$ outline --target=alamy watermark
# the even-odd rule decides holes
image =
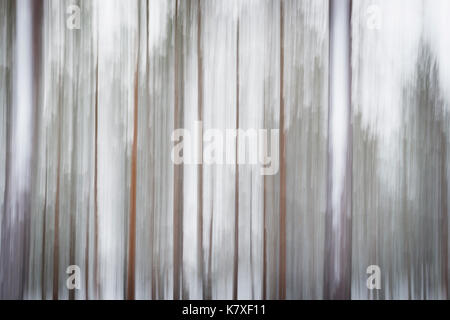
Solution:
[[[66,27],[71,30],[75,30],[73,29],[79,30],[81,27],[81,21],[80,14],[81,10],[79,6],[72,4],[67,7],[66,12],[68,16],[66,22]]]
[[[370,276],[367,278],[366,285],[369,290],[372,290],[377,289],[377,290],[381,289],[381,270],[379,266],[377,265],[371,265],[367,267],[366,272]]]
[[[81,271],[79,266],[77,265],[69,265],[66,270],[66,272],[69,276],[66,281],[66,285],[67,289],[71,290],[75,289],[79,290],[81,287]]]
[[[66,285],[67,289],[72,290],[77,289],[78,291],[81,287],[81,268],[77,265],[69,265],[66,270],[66,272],[69,276],[66,281]],[[366,281],[366,285],[369,290],[375,290],[373,289],[380,290],[381,288],[381,268],[377,265],[371,265],[367,267],[366,272],[369,276]]]
[[[273,175],[277,174],[279,167],[279,129],[204,129],[201,121],[194,121],[193,132],[187,129],[177,129],[172,132],[171,139],[174,144],[172,149],[171,158],[174,164],[178,165],[183,164],[216,164],[241,165],[245,164],[254,165],[260,165],[260,175]]]
[[[376,4],[370,4],[366,9],[365,15],[366,19],[366,27],[370,30],[380,30],[382,25],[382,12],[380,6]]]

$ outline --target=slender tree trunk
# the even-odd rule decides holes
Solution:
[[[183,201],[183,164],[178,165],[174,165],[173,197],[173,245],[174,249],[173,254],[173,297],[176,301],[180,298],[181,288],[181,281],[180,276],[182,268],[181,266],[182,260],[182,232],[183,228],[182,223]],[[180,80],[182,76],[180,78],[180,60],[181,60],[179,39],[180,35],[178,21],[178,9],[179,1],[176,0],[175,5],[175,17],[174,38],[175,36],[174,57],[175,62],[174,71],[174,129],[181,128],[182,124],[182,114],[180,106]]]
[[[280,227],[279,231],[280,243],[279,266],[279,299],[286,299],[286,148],[285,143],[286,139],[285,128],[285,117],[284,94],[284,0],[280,0],[280,5],[280,147],[280,222]]]
[[[90,202],[90,196],[88,196],[88,199],[86,207],[87,216],[86,223],[86,234],[85,241],[86,241],[85,254],[85,299],[89,301],[89,249],[90,245],[89,244],[89,239],[90,219],[90,210],[89,206]]]
[[[235,172],[235,224],[234,247],[234,254],[233,277],[233,299],[237,300],[238,290],[238,273],[239,251],[239,177],[238,154],[238,149],[239,139],[237,134],[236,138],[235,155],[236,159]],[[236,132],[239,128],[239,19],[237,25],[237,39],[236,46],[237,44],[236,61]]]
[[[133,139],[132,152],[131,175],[130,198],[130,208],[129,231],[129,249],[128,247],[129,255],[128,261],[127,294],[127,299],[132,300],[135,298],[135,266],[136,244],[136,201],[137,167],[137,161],[138,117],[138,104],[139,82],[139,45],[138,47],[137,64],[136,66],[134,90],[134,118]]]
[[[33,17],[33,29],[32,34],[33,40],[33,64],[32,68],[33,72],[33,102],[34,106],[33,111],[34,127],[32,153],[32,163],[37,163],[38,157],[40,150],[40,142],[47,137],[41,133],[42,127],[41,123],[43,118],[42,111],[41,97],[42,63],[42,36],[43,32],[42,28],[43,10],[43,0],[35,0],[33,3],[32,13]],[[32,173],[33,179],[33,189],[32,196],[36,195],[38,173],[36,171]],[[45,257],[45,241],[45,235],[43,234],[43,238],[42,267],[41,275],[44,275]],[[27,235],[26,243],[30,246],[30,232],[31,226],[27,226],[25,231]],[[44,206],[43,215],[43,228],[45,228],[46,212],[46,206]],[[27,248],[26,256],[28,261],[30,255],[29,248]],[[47,201],[47,188],[45,191],[45,204]],[[45,183],[47,187],[47,170],[45,170],[46,177]],[[47,161],[47,151],[45,154],[45,161]],[[41,293],[45,293],[44,289],[41,287]],[[43,279],[46,277],[40,277],[43,284]]]
[[[45,271],[46,249],[46,224],[47,220],[46,216],[47,212],[47,183],[48,177],[47,170],[45,170],[45,190],[43,210],[42,229],[42,247],[41,268],[41,299],[44,300],[46,299],[45,288],[46,288],[45,275]],[[47,163],[47,151],[46,153],[45,164]]]
[[[262,290],[262,298],[263,300],[267,299],[267,231],[266,227],[267,219],[266,187],[266,176],[264,176],[263,179],[263,233],[263,269]]]
[[[443,278],[444,293],[444,297],[448,300],[448,233],[448,189],[447,166],[447,143],[445,135],[443,128],[441,127],[441,181],[441,243],[442,249],[441,253]],[[442,122],[441,120],[440,124],[442,127]]]
[[[58,300],[59,282],[59,218],[60,196],[60,183],[61,161],[61,144],[62,128],[63,114],[64,108],[62,104],[62,98],[64,90],[62,89],[60,94],[58,106],[60,111],[57,119],[58,123],[57,162],[56,192],[55,205],[54,230],[54,241],[53,264],[53,300]],[[63,88],[62,80],[60,78],[61,87]]]
[[[202,160],[198,168],[198,174],[197,205],[198,219],[197,223],[198,227],[198,260],[199,272],[202,278],[202,296],[204,299],[206,281],[204,273],[203,235],[203,135],[201,134],[199,138],[200,140],[200,148],[199,152]],[[201,43],[202,28],[201,11],[201,0],[198,0],[197,7],[197,64],[198,86],[198,119],[201,123],[201,131],[203,134],[203,61]]]
[[[32,165],[37,149],[35,142],[37,138],[36,115],[39,80],[41,33],[42,1],[18,0],[13,2],[7,2],[5,6],[9,14],[6,37],[11,50],[5,48],[9,71],[6,75],[7,88],[6,107],[6,131],[5,184],[3,215],[1,224],[0,267],[0,298],[9,299],[23,299],[28,286],[29,265],[31,204],[33,178]]]
[[[150,167],[151,177],[149,182],[151,195],[150,223],[149,230],[151,230],[150,241],[149,241],[151,260],[151,268],[150,272],[151,282],[151,299],[155,299],[156,295],[156,280],[155,265],[156,261],[155,256],[154,240],[155,234],[155,164],[154,158],[150,158]],[[150,102],[151,98],[150,81],[150,56],[149,41],[150,33],[149,8],[149,0],[147,0],[146,4],[146,67],[147,102],[150,115],[151,113],[151,106]],[[155,134],[151,131],[154,127],[150,125],[148,128],[148,137],[151,137],[151,145],[154,149],[155,145]],[[149,118],[150,121],[154,121],[154,119]]]
[[[138,38],[137,57],[134,88],[134,114],[133,137],[131,168],[130,202],[129,234],[128,261],[128,266],[127,270],[128,274],[127,279],[127,299],[131,300],[135,300],[135,271],[136,249],[136,198],[137,176],[137,160],[138,126],[138,114],[139,92],[139,70],[140,48],[140,23],[141,19],[140,14],[140,9],[138,6]]]
[[[212,257],[213,237],[213,229],[214,215],[214,211],[212,211],[209,229],[209,251],[208,256],[209,254],[208,261],[208,273],[207,288],[206,299],[212,299]]]
[[[5,279],[9,269],[8,261],[9,259],[6,248],[9,247],[10,228],[9,217],[9,200],[11,192],[10,189],[10,173],[12,165],[12,128],[13,96],[12,91],[13,93],[14,84],[12,74],[11,68],[5,75],[6,89],[7,97],[6,95],[5,116],[5,166],[4,177],[5,181],[4,190],[1,223],[0,259],[0,299],[9,298],[9,284],[6,283]],[[13,26],[15,23],[16,2],[6,2],[2,4],[8,6],[6,10],[8,14],[6,18],[8,22],[6,29],[7,36],[8,50],[6,50],[7,60],[9,64],[13,59],[12,48],[14,39]],[[8,246],[5,245],[8,241]]]
[[[94,295],[96,299],[100,299],[99,295],[100,291],[99,289],[98,272],[98,224],[99,226],[98,217],[98,99],[98,95],[99,87],[98,85],[99,81],[98,72],[99,64],[98,47],[98,43],[97,46],[96,72],[95,89],[95,145],[94,168],[94,280]]]
[[[78,148],[77,135],[78,137],[77,130],[78,117],[77,108],[77,99],[75,99],[75,104],[72,113],[72,141],[73,145],[71,158],[71,188],[70,211],[70,218],[69,235],[70,239],[69,246],[69,265],[75,265],[76,241],[76,211],[77,189],[77,165],[76,167],[77,160]],[[69,300],[75,300],[75,290],[69,288]],[[78,92],[76,83],[74,86],[74,92]]]
[[[330,0],[329,45],[329,89],[328,142],[328,177],[326,227],[325,242],[325,271],[324,296],[328,299],[351,299],[351,284],[352,224],[351,220],[352,212],[352,134],[351,109],[351,0]],[[343,145],[342,149],[336,148]]]

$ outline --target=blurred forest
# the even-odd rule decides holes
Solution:
[[[450,40],[450,1],[440,0],[226,0],[0,0],[0,299],[448,299],[449,166]],[[194,121],[201,121],[204,129],[280,129],[278,174],[261,176],[260,165],[174,164],[171,159],[173,129],[193,129]],[[331,68],[333,25],[348,26],[348,117],[342,120],[338,109],[333,110],[331,83],[340,88],[341,75]],[[368,290],[366,268],[377,264],[381,271],[381,290]],[[80,290],[67,290],[68,265],[80,266],[82,280]],[[349,4],[344,21],[330,19],[343,3]],[[79,8],[80,28],[69,28],[69,21],[77,12],[71,4]],[[343,151],[336,135],[343,131]]]

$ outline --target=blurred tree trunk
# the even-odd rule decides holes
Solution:
[[[328,299],[349,299],[351,288],[351,256],[352,252],[351,241],[352,225],[351,221],[352,211],[352,138],[351,105],[351,0],[330,0],[329,13],[329,83],[328,168],[328,178],[325,244],[325,270],[324,297]]]

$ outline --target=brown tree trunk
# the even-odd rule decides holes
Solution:
[[[127,295],[127,299],[131,300],[135,300],[135,271],[136,249],[136,196],[137,174],[137,157],[138,123],[139,82],[139,70],[140,48],[140,30],[138,35],[137,61],[136,65],[134,89],[134,114],[133,137],[131,168],[130,202],[129,234],[128,249],[129,259],[128,257]],[[140,28],[140,13],[138,9],[138,31]]]
[[[129,231],[129,249],[128,247],[129,255],[128,261],[127,292],[127,299],[132,300],[135,298],[135,266],[136,244],[136,192],[137,158],[137,140],[138,118],[138,88],[139,64],[138,62],[135,74],[134,105],[134,120],[133,139],[132,152],[131,175],[130,198],[130,208]]]

